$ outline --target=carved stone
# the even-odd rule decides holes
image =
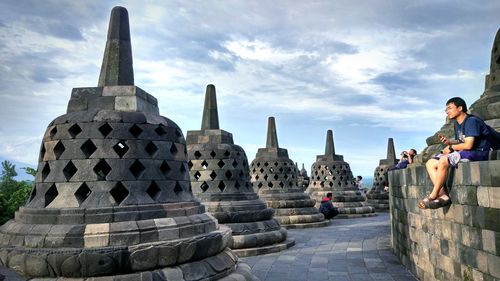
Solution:
[[[188,165],[190,170],[190,177],[194,195],[204,203],[210,213],[221,223],[232,229],[233,241],[230,247],[240,256],[246,256],[276,252],[291,247],[295,242],[291,239],[287,239],[287,231],[281,227],[279,223],[273,216],[274,210],[267,207],[254,191],[251,184],[248,169],[248,161],[244,150],[239,146],[234,144],[232,134],[219,128],[215,86],[209,84],[206,89],[206,93],[201,130],[187,132]]]
[[[316,162],[313,163],[311,171],[311,178],[307,191],[316,202],[316,206],[318,207],[322,199],[327,193],[332,192],[333,196],[332,200],[334,205],[339,208],[340,214],[335,218],[346,218],[370,216],[376,215],[374,208],[365,204],[365,198],[354,184],[354,179],[349,164],[345,162],[342,155],[335,154],[333,138],[333,132],[328,130],[326,139],[325,154],[317,156]]]
[[[20,208],[13,219],[0,227],[0,266],[8,267],[30,279],[49,280],[116,280],[216,280],[226,276],[241,280],[255,280],[247,266],[239,264],[238,259],[228,247],[232,239],[230,229],[219,225],[214,217],[205,212],[205,207],[192,196],[185,140],[181,130],[173,121],[159,115],[156,99],[133,84],[133,73],[127,10],[121,6],[112,10],[104,60],[98,87],[73,89],[67,112],[50,123],[43,138],[34,188],[25,207]]]
[[[366,195],[368,204],[372,206],[378,211],[389,211],[389,195],[387,191],[384,191],[384,187],[389,186],[388,179],[388,170],[396,164],[398,160],[396,159],[393,138],[388,138],[387,156],[385,159],[381,159],[379,163],[374,172],[374,180],[373,185],[371,189]]]
[[[255,158],[252,162],[250,168],[251,180],[255,191],[258,192],[260,198],[266,202],[268,206],[274,208],[276,212],[275,218],[284,226],[288,228],[306,228],[327,226],[329,223],[315,206],[315,201],[298,186],[297,179],[298,171],[293,161],[289,158],[287,150],[279,147],[274,117],[269,117],[268,122],[267,142],[265,148],[259,148]]]

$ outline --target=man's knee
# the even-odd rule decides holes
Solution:
[[[447,157],[443,157],[441,158],[440,158],[438,162],[438,166],[441,168],[447,168],[449,165],[448,159]]]
[[[434,159],[429,159],[426,163],[426,167],[429,168],[433,168],[435,169],[438,165],[438,160]]]

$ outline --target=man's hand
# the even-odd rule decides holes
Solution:
[[[440,152],[443,154],[448,154],[452,151],[449,150],[449,146],[447,146]]]
[[[438,133],[437,135],[440,141],[444,144],[448,145],[452,144],[450,142],[445,136]]]

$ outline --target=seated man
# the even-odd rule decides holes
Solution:
[[[416,150],[412,148],[407,151],[403,151],[401,154],[401,157],[398,163],[393,167],[388,170],[391,170],[402,169],[406,168],[408,164],[412,164],[413,162],[414,157],[417,155],[417,151]]]
[[[329,220],[339,214],[339,212],[337,208],[333,206],[332,201],[332,193],[327,193],[327,195],[324,199],[323,197],[319,210],[324,216],[326,220],[327,219]]]
[[[449,166],[455,167],[460,160],[471,161],[476,161],[487,160],[489,155],[490,145],[489,137],[490,129],[480,118],[467,114],[467,107],[465,101],[457,96],[447,101],[445,111],[448,117],[454,121],[455,140],[448,140],[445,136],[439,135],[440,141],[447,146],[437,155],[426,163],[426,167],[433,185],[433,189],[429,196],[419,202],[418,207],[423,209],[428,208],[439,208],[451,204],[450,198],[443,187],[447,178]]]

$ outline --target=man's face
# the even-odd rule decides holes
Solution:
[[[410,156],[414,156],[414,152],[411,148],[408,152],[408,153]]]
[[[450,103],[446,105],[446,107],[445,111],[449,119],[454,119],[458,116],[459,116],[462,111],[462,107],[461,106],[457,107],[454,103]]]

